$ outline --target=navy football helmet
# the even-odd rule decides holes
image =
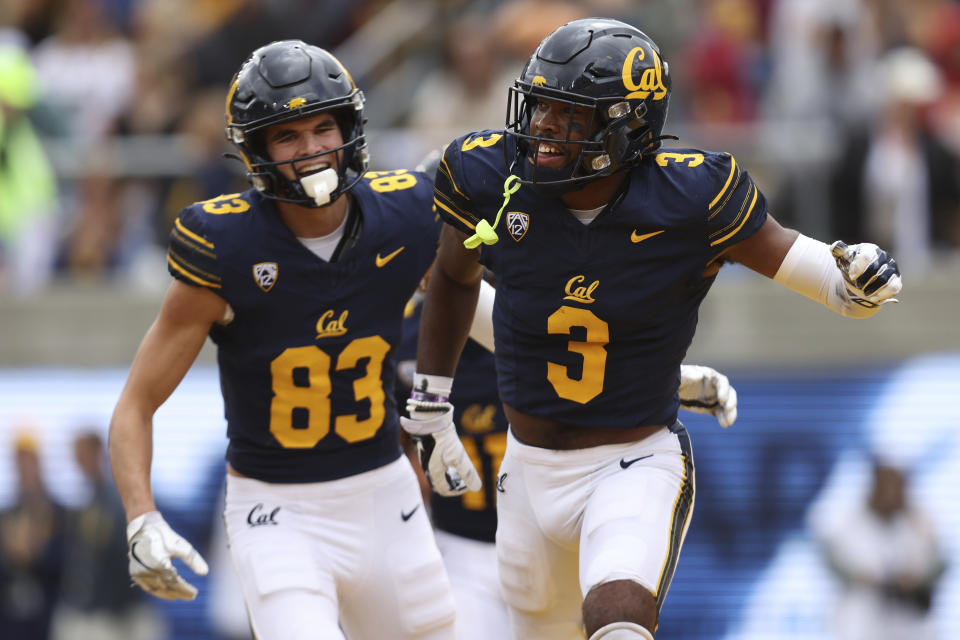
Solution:
[[[305,190],[300,180],[291,181],[284,177],[277,168],[285,162],[273,162],[266,153],[263,133],[267,126],[313,116],[329,110],[338,123],[344,143],[335,149],[310,157],[317,157],[342,150],[344,159],[339,163],[337,184],[329,194],[328,204],[357,184],[368,167],[368,157],[363,127],[366,121],[363,115],[364,97],[343,65],[328,51],[299,40],[285,40],[268,44],[255,50],[243,64],[232,80],[226,102],[226,134],[239,150],[252,185],[267,197],[310,207],[320,206]],[[348,169],[356,175],[347,177]],[[307,158],[297,158],[298,163]]]
[[[509,91],[506,130],[515,137],[515,145],[504,145],[508,169],[525,183],[552,195],[581,188],[585,183],[635,165],[647,154],[659,148],[661,139],[675,137],[660,135],[666,119],[671,87],[668,64],[662,57],[658,46],[645,33],[630,25],[613,19],[590,18],[573,21],[560,27],[542,41]],[[590,115],[584,140],[570,140],[571,126],[562,139],[531,135],[530,124],[537,101],[547,99],[567,106],[570,122],[576,109],[586,109]],[[548,168],[537,165],[541,142],[553,145],[580,145],[576,161],[562,168]]]

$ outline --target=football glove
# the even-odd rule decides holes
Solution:
[[[726,376],[707,366],[693,365],[681,365],[681,378],[678,392],[681,408],[694,412],[711,414],[716,417],[720,425],[725,428],[733,424],[737,418],[737,392],[730,384]]]
[[[411,435],[417,446],[421,466],[426,474],[434,491],[441,496],[457,496],[469,491],[478,491],[482,486],[482,482],[456,432],[453,420],[453,405],[449,403],[446,395],[417,390],[416,381],[422,379],[421,374],[415,374],[415,388],[407,402],[407,410],[410,417],[400,417],[401,427]]]
[[[193,600],[197,594],[197,589],[181,577],[172,563],[172,558],[178,558],[197,574],[205,576],[208,572],[208,565],[196,550],[183,538],[171,529],[158,511],[152,511],[136,517],[127,525],[129,572],[133,582],[149,594],[165,600]]]
[[[855,244],[849,246],[838,240],[831,245],[831,252],[842,275],[850,298],[855,303],[868,308],[874,308],[890,302],[898,302],[896,297],[902,288],[902,282],[897,263],[888,253],[874,244],[868,243]]]

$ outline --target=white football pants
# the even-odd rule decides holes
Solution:
[[[292,484],[273,484],[228,474],[224,518],[231,556],[235,565],[254,632],[259,640],[342,640],[345,636],[352,640],[454,640],[454,600],[423,502],[418,481],[406,456],[375,470],[328,482]]]
[[[509,640],[511,636],[507,607],[501,595],[497,570],[497,556],[494,543],[475,540],[436,530],[437,543],[444,560],[456,601],[458,636],[459,640],[491,640],[498,639]]]
[[[599,446],[587,449],[559,451],[527,446],[509,434],[499,480],[497,547],[501,587],[510,611],[514,637],[526,640],[584,640],[581,607],[585,595],[596,585],[615,580],[633,580],[649,590],[661,604],[670,584],[692,511],[694,499],[694,471],[689,439],[683,426],[678,422],[637,442]]]

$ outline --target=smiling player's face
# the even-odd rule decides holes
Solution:
[[[334,117],[329,113],[321,113],[314,116],[269,126],[265,132],[266,152],[272,161],[288,163],[279,165],[278,169],[285,178],[292,181],[304,176],[330,167],[338,171],[342,151],[332,154],[324,155],[304,161],[291,163],[287,162],[299,158],[304,158],[337,148],[343,144],[342,133]]]
[[[530,135],[556,139],[583,140],[587,139],[591,116],[591,110],[583,106],[572,106],[568,103],[540,98],[532,110],[529,129]],[[540,142],[536,153],[531,155],[530,161],[534,163],[534,157],[538,166],[553,169],[561,168],[576,160],[580,151],[580,144],[556,144],[548,142]]]

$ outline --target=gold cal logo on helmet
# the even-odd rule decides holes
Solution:
[[[625,87],[630,92],[624,98],[629,99],[644,99],[649,97],[653,100],[661,100],[666,96],[667,90],[663,83],[661,62],[658,54],[654,50],[652,54],[654,67],[643,70],[639,84],[633,82],[633,68],[634,58],[641,61],[645,59],[645,50],[639,46],[632,49],[627,55],[622,68],[622,79]]]
[[[306,98],[302,97],[292,98],[287,104],[286,107],[289,109],[295,109],[304,106],[307,102]]]
[[[543,76],[537,75],[539,76],[535,76],[532,82],[532,85],[537,86],[545,86],[546,84],[546,80]]]

